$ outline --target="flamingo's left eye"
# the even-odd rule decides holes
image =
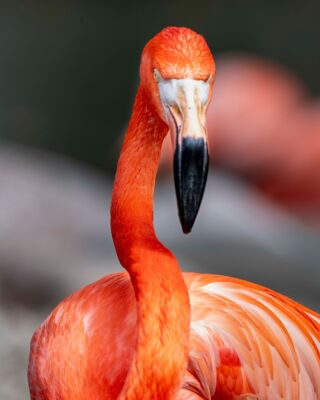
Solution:
[[[155,68],[153,71],[153,73],[154,77],[157,82],[158,83],[162,81],[163,79],[159,71]]]

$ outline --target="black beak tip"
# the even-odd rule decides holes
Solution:
[[[191,232],[193,223],[192,225],[186,224],[182,224],[182,229],[184,234],[189,234]]]
[[[183,140],[182,144],[177,146],[174,159],[174,174],[176,191],[180,222],[184,234],[190,233],[194,224],[201,202],[206,182],[208,169],[208,162],[209,160],[206,142],[202,139],[187,138]]]
[[[193,212],[189,214],[184,211],[186,211],[184,208],[184,210],[179,207],[179,217],[183,233],[185,234],[189,234],[192,230],[193,226],[197,216],[198,210],[199,209],[192,210]]]

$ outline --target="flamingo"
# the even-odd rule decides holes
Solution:
[[[212,103],[208,113],[208,134],[213,136],[216,163],[228,168],[247,178],[266,195],[310,222],[319,216],[320,190],[318,174],[320,155],[320,105],[308,99],[307,91],[302,82],[289,71],[277,64],[256,56],[225,55],[220,57],[217,69],[220,73],[215,85],[215,102]]]
[[[209,159],[205,124],[207,107],[211,99],[215,70],[214,60],[204,38],[188,28],[170,27],[163,30],[151,39],[143,50],[140,69],[140,83],[116,172],[111,205],[111,227],[115,248],[120,262],[126,271],[109,275],[71,295],[60,304],[37,330],[32,339],[28,375],[31,400],[146,399],[318,399],[320,395],[320,315],[269,289],[241,280],[223,276],[186,273],[182,274],[176,258],[157,238],[153,226],[153,195],[162,142],[169,130],[174,148],[174,174],[180,222],[185,233],[190,232],[195,221],[205,186]]]
[[[244,174],[250,175],[269,168],[279,147],[283,148],[287,142],[281,140],[283,133],[280,129],[284,121],[288,123],[296,113],[297,109],[308,99],[307,90],[298,78],[284,67],[267,59],[252,55],[228,54],[219,57],[217,64],[218,76],[215,85],[215,101],[211,103],[208,113],[208,134],[213,136],[211,141],[214,147],[215,155],[214,161],[220,164]],[[284,153],[283,158],[289,158],[288,154]]]

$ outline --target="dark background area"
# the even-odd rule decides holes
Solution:
[[[141,51],[146,41],[162,28],[169,25],[181,25],[191,27],[204,35],[214,53],[233,51],[260,54],[285,65],[302,78],[314,94],[320,94],[320,53],[319,48],[320,26],[320,2],[316,0],[302,1],[190,1],[186,0],[164,1],[85,1],[22,1],[13,0],[0,2],[0,138],[41,147],[71,156],[106,169],[112,167],[116,157],[114,146],[128,118],[138,79],[138,68]]]

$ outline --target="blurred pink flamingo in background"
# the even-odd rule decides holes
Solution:
[[[270,166],[260,173],[260,177],[254,180],[265,193],[289,207],[291,207],[306,216],[314,210],[319,212],[320,208],[320,103],[310,103],[305,106],[300,108],[286,121],[282,121],[279,125],[279,137],[278,141],[279,145]]]

